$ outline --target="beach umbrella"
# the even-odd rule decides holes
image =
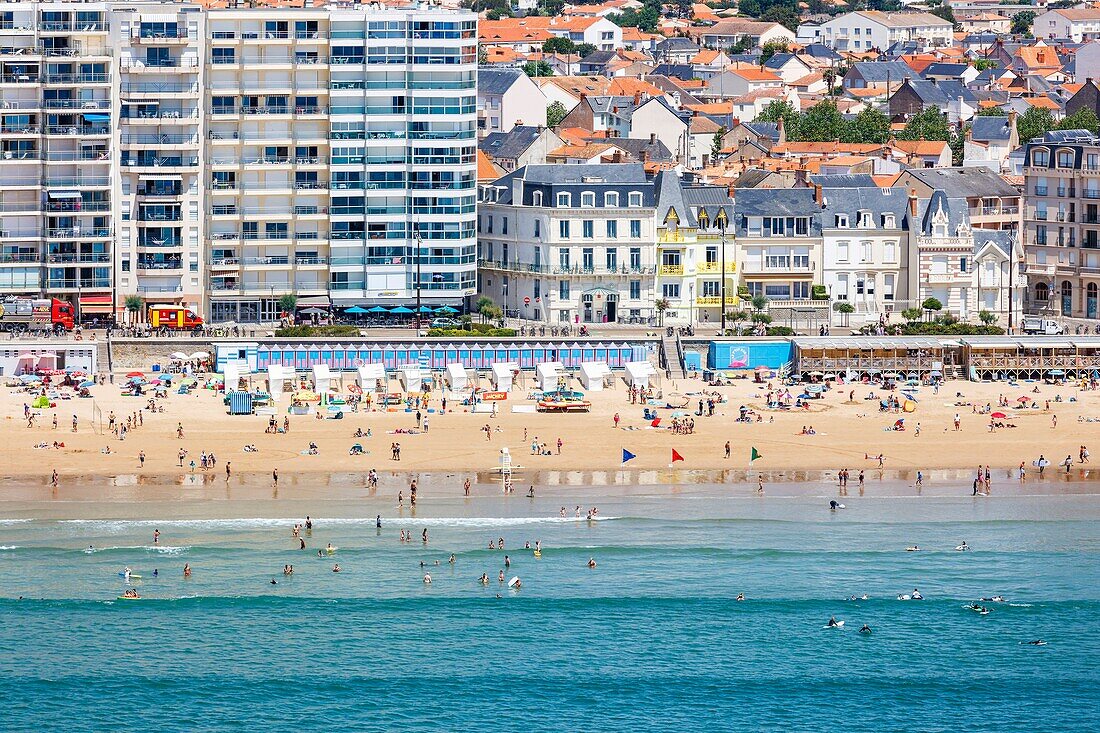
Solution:
[[[991,416],[992,418],[1003,419],[1007,417],[1006,413],[1000,412],[994,412]]]
[[[198,351],[190,354],[189,358],[194,360],[195,359],[205,359],[210,357],[209,353],[205,351]]]
[[[433,309],[428,306],[424,305],[419,308],[419,312],[424,313],[429,313],[433,312]]]
[[[346,309],[344,313],[351,314],[365,314],[369,312],[368,310],[359,306],[353,306],[353,307]]]
[[[371,308],[366,312],[373,313],[387,313],[389,312],[387,308],[380,306],[375,306]]]
[[[178,361],[187,360],[188,356],[187,354],[179,351],[177,351],[170,354],[171,358]]]
[[[126,374],[126,378],[144,378],[145,374],[139,371],[136,371]]]
[[[1029,397],[1025,396],[1022,396],[1017,399],[1017,402],[1023,403],[1031,401]]]
[[[306,315],[322,315],[327,313],[326,309],[318,308],[307,308],[299,312]]]
[[[415,312],[411,309],[407,308],[403,306],[398,306],[390,311],[391,313],[398,314],[411,314]]]
[[[78,385],[80,388],[87,388],[95,386],[95,382],[91,380],[86,381],[82,382]]]
[[[42,379],[38,375],[32,374],[25,374],[20,377],[21,381],[29,383],[39,381]]]
[[[439,313],[444,313],[453,314],[458,312],[457,309],[453,308],[449,306],[443,306],[435,310]]]
[[[27,352],[18,355],[17,360],[32,360],[36,358],[34,354]]]

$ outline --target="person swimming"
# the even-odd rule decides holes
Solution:
[[[597,568],[597,564],[594,558],[590,558],[587,564],[587,566],[591,569]]]
[[[158,577],[158,569],[155,568],[152,573],[153,577]]]
[[[456,558],[455,554],[452,553],[449,558],[449,564],[453,564],[452,565],[456,563]]]
[[[503,583],[505,579],[504,572],[502,569],[499,573],[498,577],[498,581],[502,583]]]
[[[337,573],[341,572],[341,568],[338,563],[333,565],[332,572]]]
[[[302,550],[306,549],[306,545],[303,539],[299,537],[300,543],[300,549],[302,549]]]
[[[274,577],[270,580],[270,584],[272,585],[276,585],[278,584]]]
[[[912,594],[911,595],[912,600],[923,600],[923,597],[916,588],[915,588]]]
[[[836,620],[834,616],[831,616],[827,624],[827,627],[837,627],[841,624]]]
[[[327,543],[326,551],[330,554],[334,553],[336,548],[333,547],[331,543]]]
[[[964,539],[961,544],[955,547],[955,551],[965,551],[971,549]]]
[[[859,633],[869,634],[873,632],[869,626],[870,625],[865,624],[859,629]]]
[[[381,527],[380,515],[376,515],[376,528],[380,529]]]
[[[479,580],[479,582],[483,585],[488,585],[489,581],[489,579],[487,573],[483,573],[483,574]]]
[[[432,583],[432,579],[430,574],[429,573],[425,573],[423,579],[424,584],[429,585]]]
[[[745,600],[744,593],[740,591],[737,595],[735,600],[739,602]]]

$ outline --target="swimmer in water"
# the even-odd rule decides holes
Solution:
[[[326,550],[329,554],[332,554],[335,550],[331,543],[328,543]]]
[[[431,584],[432,580],[430,574],[426,573],[425,574],[423,580],[424,584]]]
[[[479,580],[479,581],[482,585],[486,585],[489,583],[489,579],[487,573],[483,573],[483,574]]]
[[[332,572],[337,573],[341,572],[341,568],[338,563],[333,565]]]
[[[306,545],[303,539],[299,537],[300,543],[300,549],[302,549],[302,550],[306,549]]]
[[[831,616],[827,624],[828,627],[835,627],[839,626],[838,620],[834,619],[836,618]]]
[[[323,558],[323,554],[322,550],[318,549],[317,553],[319,558]]]
[[[865,624],[859,629],[859,633],[864,634],[870,634],[872,631],[869,625]]]
[[[158,577],[158,569],[155,568],[152,573],[153,577]]]
[[[745,599],[744,594],[743,592],[739,592],[735,600],[738,601],[744,601]]]
[[[502,569],[499,573],[498,577],[498,581],[502,583],[503,583],[505,579],[503,570]]]
[[[511,563],[510,564],[510,559],[508,555],[506,555],[504,559],[505,568],[509,568]]]
[[[380,515],[376,515],[376,528],[380,529],[381,527]]]
[[[449,558],[449,564],[455,564],[456,560],[456,556],[452,553]]]
[[[184,577],[187,578],[191,577],[192,572],[190,566],[190,565],[185,563],[185,566],[183,572]]]
[[[597,566],[596,561],[592,558],[591,557],[586,565],[590,568],[596,568]]]
[[[277,582],[273,577],[270,582],[271,585],[277,585]]]
[[[1039,646],[1046,645],[1046,641],[1039,639],[1035,640],[1032,640],[1027,642],[1028,645],[1032,645]]]

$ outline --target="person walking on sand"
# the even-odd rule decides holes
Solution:
[[[724,448],[724,458],[729,459],[731,455],[731,444],[729,440],[726,440]]]
[[[231,461],[227,461],[225,466],[226,482],[228,483],[230,479],[231,475]]]
[[[59,482],[59,475],[55,468],[52,473],[51,481],[51,485],[54,489],[58,488]]]
[[[613,416],[613,420],[614,426],[616,429],[619,427],[620,419],[620,415],[617,411]]]
[[[558,437],[557,440],[556,444],[557,450],[557,455],[561,455],[561,450],[563,445],[563,441],[561,437]]]
[[[1055,414],[1053,415],[1052,416],[1052,420],[1051,429],[1056,429],[1057,427],[1057,415]]]
[[[145,463],[146,455],[144,451],[139,451],[138,460],[139,458],[139,468],[143,468]]]
[[[954,421],[954,430],[958,432],[961,428],[961,418],[959,413],[955,413],[953,423]]]
[[[464,486],[463,484],[464,492],[464,496],[470,496],[471,482],[468,476],[464,481]]]
[[[278,469],[274,468],[272,472],[273,487],[277,489],[279,481]]]

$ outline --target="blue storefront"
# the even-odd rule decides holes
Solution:
[[[788,339],[747,339],[736,341],[715,341],[710,343],[707,359],[708,369],[718,371],[748,369],[763,367],[776,369],[793,361],[793,345]]]

